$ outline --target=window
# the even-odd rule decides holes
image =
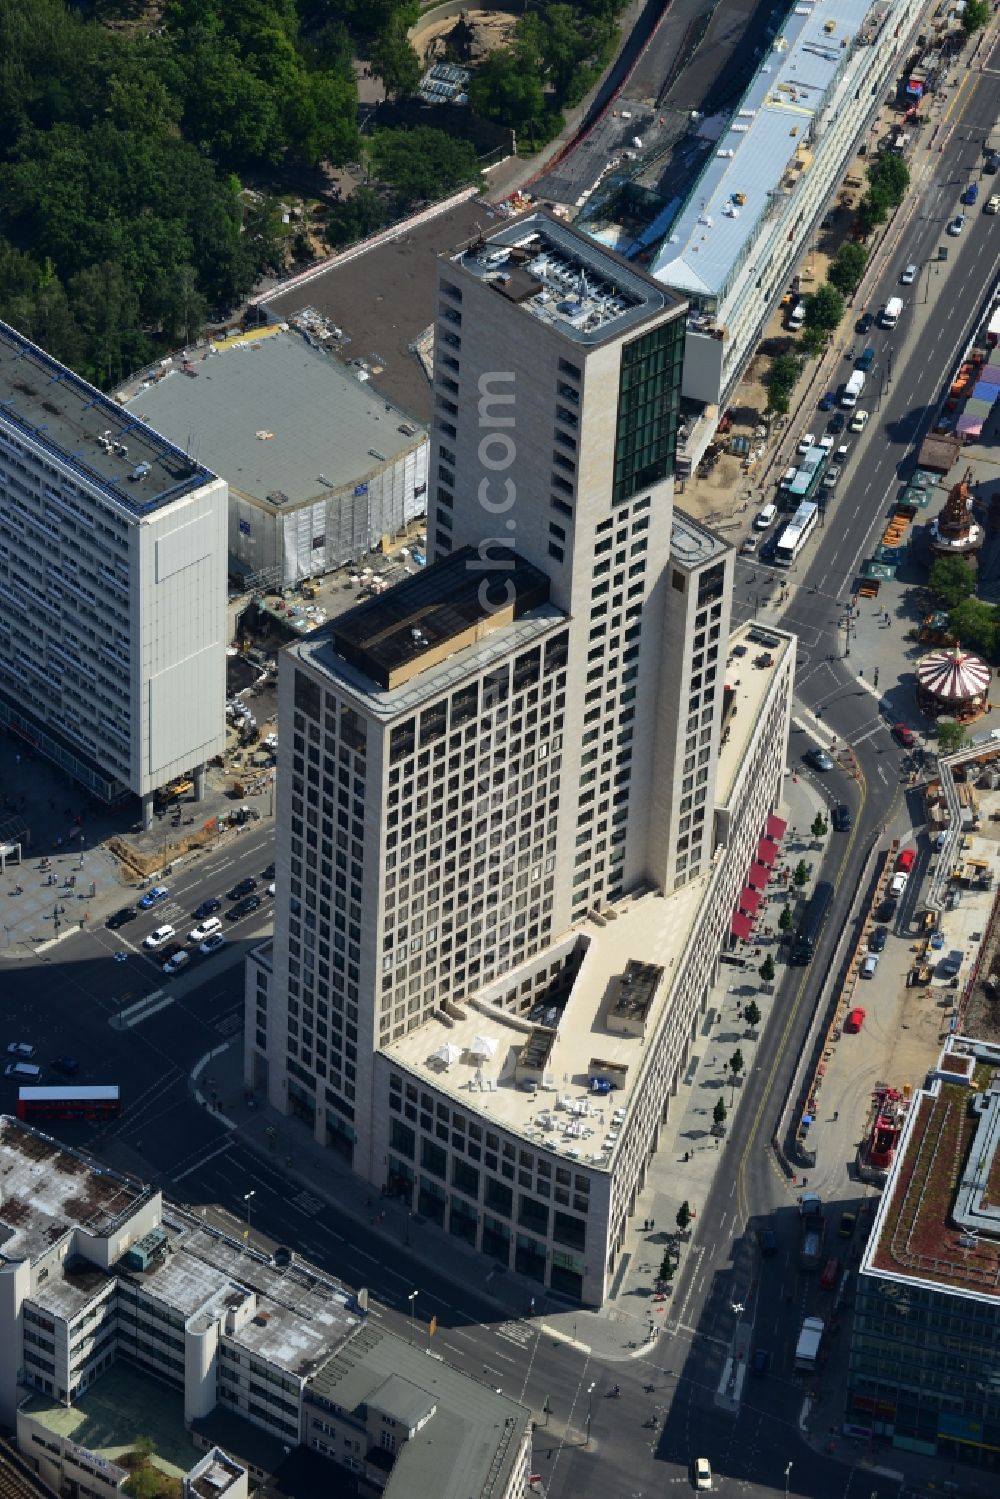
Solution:
[[[670,476],[674,468],[684,330],[683,320],[675,319],[627,343],[622,350],[616,434],[612,502],[617,504],[632,497],[639,491]]]

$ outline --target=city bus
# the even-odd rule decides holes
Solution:
[[[819,508],[817,504],[810,502],[800,504],[793,517],[781,534],[777,544],[774,561],[777,565],[789,566],[795,561],[818,522]]]
[[[826,917],[833,895],[833,884],[821,881],[817,884],[804,913],[793,943],[790,960],[793,965],[803,966],[808,964],[814,955],[816,943]]]
[[[17,1118],[25,1121],[40,1120],[80,1120],[91,1122],[108,1120],[119,1117],[123,1111],[118,1085],[94,1086],[33,1086],[20,1088],[16,1109]]]

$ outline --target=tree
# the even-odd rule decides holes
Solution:
[[[545,119],[547,110],[542,80],[529,61],[512,50],[498,50],[491,53],[474,77],[469,88],[470,104],[473,110],[484,117],[507,125],[516,130],[523,130],[533,122],[538,125]]]
[[[408,38],[405,23],[397,17],[377,38],[370,47],[368,56],[372,72],[384,82],[387,92],[398,97],[415,93],[421,77],[421,64]]]
[[[884,222],[888,216],[889,206],[883,195],[870,192],[862,197],[858,204],[856,215],[856,220],[858,228],[865,237],[870,236],[878,225]]]
[[[682,1233],[686,1232],[691,1220],[691,1212],[689,1203],[686,1199],[678,1209],[675,1220],[678,1228]]]
[[[809,876],[809,870],[807,865],[804,860],[800,860],[793,871],[793,882],[797,888],[801,888],[807,883]]]
[[[800,359],[793,355],[786,354],[773,357],[766,379],[768,388],[767,410],[781,414],[786,414],[790,405],[791,395],[802,368]]]
[[[462,184],[480,181],[475,149],[469,142],[456,139],[442,131],[428,126],[419,126],[409,130],[386,130],[375,135],[372,146],[372,159],[376,175],[395,190],[404,205],[443,197]]]
[[[850,241],[842,246],[828,270],[828,282],[846,297],[853,293],[863,275],[868,258],[868,254],[863,245]]]
[[[905,162],[900,156],[885,152],[868,166],[869,193],[874,195],[888,207],[895,207],[902,203],[909,187],[910,175]]]
[[[811,826],[811,832],[813,837],[819,839],[825,836],[829,830],[828,825],[821,812],[818,812]]]
[[[729,1070],[732,1072],[734,1083],[737,1078],[745,1069],[744,1059],[741,1052],[738,1048],[729,1060],[728,1064]]]
[[[664,1252],[661,1262],[658,1277],[660,1281],[668,1282],[672,1279],[675,1272],[675,1266],[668,1247]]]
[[[991,16],[991,10],[988,0],[966,0],[966,5],[961,18],[964,31],[970,36],[987,25]]]
[[[979,652],[986,657],[992,657],[996,654],[998,642],[998,614],[996,607],[969,595],[949,611],[948,617],[949,631],[966,647]]]
[[[824,351],[827,345],[829,335],[826,331],[815,327],[805,327],[800,336],[799,345],[806,357],[816,357]]]
[[[769,952],[758,970],[763,982],[768,984],[774,981],[776,971],[773,958]]]
[[[719,1097],[715,1105],[713,1112],[713,1119],[716,1126],[722,1126],[725,1122],[727,1115],[727,1109],[723,1099]]]
[[[831,284],[824,284],[813,294],[806,298],[805,319],[806,326],[817,330],[832,331],[837,328],[844,315],[845,307],[843,295]]]
[[[949,755],[956,752],[966,745],[968,737],[963,725],[957,722],[949,720],[942,720],[937,723],[936,730],[937,743],[939,752],[943,755]]]
[[[936,602],[948,609],[954,609],[974,592],[974,576],[967,563],[960,556],[941,556],[936,559],[929,570],[928,587]]]
[[[782,908],[778,920],[778,926],[782,932],[787,932],[792,926],[793,919],[791,905],[785,904]]]
[[[389,217],[385,203],[379,194],[371,188],[363,185],[357,187],[348,197],[334,204],[328,214],[325,232],[326,240],[337,249],[369,237],[385,226]]]
[[[751,1028],[755,1028],[760,1023],[761,1017],[761,1013],[755,1001],[751,1000],[746,1006],[744,1010],[744,1018],[747,1025]]]

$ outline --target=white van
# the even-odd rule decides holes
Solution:
[[[879,322],[882,327],[888,329],[894,328],[903,309],[902,299],[894,297],[888,300],[879,317]]]
[[[844,387],[840,397],[840,406],[849,409],[855,407],[865,385],[865,374],[857,369],[851,376]]]
[[[790,331],[798,331],[803,327],[805,320],[805,302],[799,301],[795,305],[788,319],[788,327]]]
[[[757,515],[754,522],[754,528],[761,531],[767,530],[773,523],[777,515],[777,506],[772,503],[768,503]]]

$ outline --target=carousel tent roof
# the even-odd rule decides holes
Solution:
[[[917,676],[919,687],[940,700],[962,702],[979,696],[988,690],[991,678],[990,666],[979,656],[956,649],[940,649],[929,653],[921,658],[917,665]]]

